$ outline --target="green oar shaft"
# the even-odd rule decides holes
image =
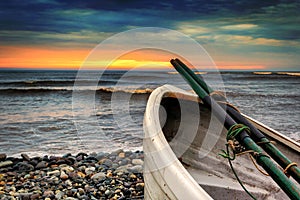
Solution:
[[[264,155],[262,150],[249,136],[245,130],[236,136],[236,138],[246,149],[251,150],[257,153],[253,154],[253,155],[259,165],[261,165],[269,174],[273,179],[283,190],[291,199],[300,200],[300,189],[296,187],[296,186],[277,166],[269,157]],[[204,89],[199,86],[195,80],[191,77],[187,71],[183,69],[179,63],[172,59],[171,63],[175,68],[185,79],[198,95],[205,105],[211,108],[212,112],[220,121],[224,123],[225,128],[229,130],[229,128],[236,124],[237,124],[225,111],[222,107],[211,98]]]
[[[293,162],[288,158],[275,146],[251,123],[246,119],[235,109],[227,105],[226,109],[227,113],[237,122],[241,124],[243,124],[249,127],[252,133],[250,136],[254,141],[263,143],[262,147],[280,166],[284,169]],[[182,62],[178,59],[175,59],[175,63],[176,63],[182,67],[208,94],[209,94],[215,91],[210,87],[210,86],[206,84],[204,80],[201,76],[199,77],[193,73],[194,72],[190,69]],[[288,173],[299,183],[300,183],[300,168],[294,165],[288,169]]]

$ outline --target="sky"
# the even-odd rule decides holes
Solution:
[[[256,0],[244,0],[240,1],[234,0],[201,0],[197,1],[187,0],[162,1],[144,0],[115,0],[109,1],[87,0],[11,0],[9,1],[0,1],[0,68],[78,69],[94,47],[106,39],[118,33],[136,28],[151,27],[160,27],[178,31],[190,37],[203,46],[220,69],[229,70],[261,70],[300,71],[300,0],[272,0],[268,1]],[[147,64],[148,60],[164,63],[169,61],[167,56],[159,56],[159,52],[144,51],[139,53],[134,53],[122,60],[123,56],[114,64],[126,68],[126,65],[141,64]]]

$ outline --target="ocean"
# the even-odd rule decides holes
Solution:
[[[126,149],[131,150],[142,149],[143,129],[143,117],[148,97],[155,88],[165,84],[170,84],[188,90],[192,90],[182,78],[182,77],[174,72],[162,71],[107,71],[103,72],[84,71],[79,74],[75,71],[61,71],[1,70],[0,75],[0,152],[12,156],[19,156],[22,152],[31,155],[62,155],[67,153],[111,151],[118,149]],[[242,72],[224,72],[220,74],[213,72],[209,72],[202,75],[213,88],[225,91],[228,100],[247,115],[296,140],[300,140],[300,73],[290,73],[276,72],[264,73]]]

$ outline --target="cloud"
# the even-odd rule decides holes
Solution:
[[[299,54],[300,30],[299,21],[300,0],[290,0],[286,1],[280,0],[271,1],[251,0],[213,0],[209,1],[205,0],[194,1],[190,0],[177,0],[169,2],[146,0],[115,0],[109,1],[87,0],[75,0],[71,2],[67,0],[29,0],[25,1],[0,1],[0,45],[27,45],[52,46],[60,48],[91,48],[113,34],[139,27],[160,27],[174,29],[186,34],[205,45],[214,45],[225,48],[233,54],[246,53],[250,51],[263,51],[267,52],[274,51],[288,52],[292,54]]]
[[[237,24],[233,25],[229,25],[221,27],[222,29],[233,30],[244,30],[256,28],[258,27],[258,25],[252,24]]]

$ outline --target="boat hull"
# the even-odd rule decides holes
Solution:
[[[145,184],[145,199],[251,199],[237,182],[228,164],[227,160],[219,156],[221,149],[225,149],[227,130],[224,129],[222,124],[211,114],[210,110],[203,105],[196,95],[187,92],[169,85],[165,85],[153,91],[149,98],[145,114],[144,123],[144,138],[143,145],[145,156],[144,174]],[[247,155],[239,157],[233,162],[235,169],[249,191],[255,195],[258,199],[289,199],[271,178],[263,175],[256,169]],[[300,163],[299,152],[300,154],[300,147],[298,143],[247,116],[244,116],[251,122],[270,139],[277,142],[277,147],[288,157],[294,162]]]

